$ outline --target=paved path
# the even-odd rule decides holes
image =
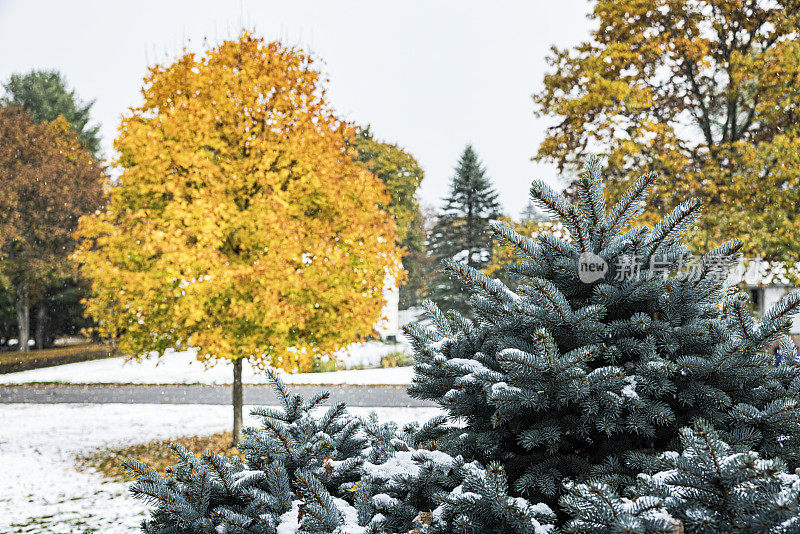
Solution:
[[[172,404],[227,404],[231,402],[231,386],[175,385],[21,385],[17,386],[0,386],[0,404],[17,403],[81,403]],[[331,391],[330,402],[346,402],[349,406],[400,407],[417,407],[436,406],[432,403],[408,397],[405,386],[289,386],[290,390],[308,397],[321,390]],[[274,405],[278,402],[273,390],[269,385],[244,385],[244,404]]]

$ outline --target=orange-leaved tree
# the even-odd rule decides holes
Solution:
[[[34,123],[32,116],[21,107],[0,107],[0,277],[4,278],[14,293],[20,350],[28,351],[30,308],[54,280],[73,274],[74,266],[70,259],[74,244],[73,234],[82,215],[93,212],[102,206],[102,192],[105,181],[103,168],[81,144],[76,133],[62,116],[51,122]],[[40,315],[38,325],[43,322]]]
[[[687,198],[700,197],[707,212],[687,242],[695,250],[706,250],[735,235],[743,242],[745,254],[775,260],[796,260],[800,241],[800,7],[799,0],[595,0],[590,17],[597,23],[588,40],[571,49],[553,49],[548,60],[553,69],[544,79],[544,87],[535,97],[539,115],[558,117],[540,146],[535,159],[557,163],[560,170],[577,171],[589,153],[606,156],[612,195],[620,194],[641,169],[656,171],[667,184],[657,194],[657,208],[640,221],[649,224]]]
[[[227,41],[199,56],[188,52],[171,65],[152,67],[143,89],[144,102],[123,119],[115,145],[123,171],[118,182],[108,190],[108,209],[81,222],[82,244],[76,256],[93,285],[87,307],[103,334],[117,338],[120,350],[135,356],[176,347],[195,347],[200,361],[233,360],[234,442],[240,438],[242,394],[241,379],[242,360],[248,359],[258,366],[272,365],[289,370],[308,370],[317,354],[328,353],[371,333],[384,303],[383,280],[402,276],[392,217],[381,208],[390,202],[380,181],[355,162],[345,140],[353,135],[352,127],[337,118],[328,104],[322,77],[308,54],[277,42],[266,42],[245,32],[238,39]]]

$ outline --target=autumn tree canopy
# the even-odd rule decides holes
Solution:
[[[85,150],[67,121],[62,116],[51,122],[35,123],[29,113],[19,107],[0,107],[0,223],[0,273],[15,295],[20,347],[26,350],[29,333],[29,308],[55,279],[73,275],[73,265],[70,259],[74,243],[73,236],[81,216],[94,211],[101,206],[104,172],[100,164]]]
[[[187,53],[170,65],[153,67],[143,84],[144,103],[124,116],[115,145],[123,171],[117,184],[108,190],[108,209],[82,221],[83,243],[77,255],[94,287],[86,309],[98,320],[101,333],[116,337],[122,350],[134,355],[176,347],[198,347],[198,358],[250,359],[259,364],[307,371],[317,354],[332,351],[372,332],[383,305],[383,282],[387,275],[400,276],[393,218],[378,207],[389,203],[383,186],[372,174],[360,168],[348,151],[345,140],[354,132],[334,115],[327,101],[322,76],[305,52],[244,34],[201,55]]]
[[[70,89],[64,76],[56,70],[33,70],[23,74],[12,74],[7,82],[3,84],[5,94],[0,100],[0,104],[20,107],[28,113],[34,123],[51,122],[62,116],[77,134],[80,142],[96,159],[100,160],[100,142],[99,125],[90,123],[93,101],[83,103],[74,89]],[[77,277],[74,269],[70,276],[54,279],[39,295],[31,314],[31,324],[37,348],[44,348],[51,344],[57,335],[75,335],[92,326],[91,321],[85,317],[82,301],[87,293],[87,282]],[[5,300],[0,298],[0,308]]]
[[[707,213],[689,241],[694,250],[708,249],[735,234],[743,241],[745,254],[773,259],[793,259],[800,244],[800,45],[800,3],[796,0],[652,0],[597,0],[590,16],[597,25],[589,40],[571,49],[553,49],[549,59],[552,70],[544,79],[544,89],[534,96],[540,115],[555,116],[558,121],[549,129],[535,159],[555,162],[561,170],[573,172],[589,153],[606,155],[613,194],[643,169],[657,171],[665,185],[656,193],[661,207],[652,214],[664,213],[689,196],[701,197]]]
[[[78,134],[79,139],[90,153],[98,157],[100,153],[100,126],[96,124],[88,124],[91,118],[90,114],[94,101],[82,102],[78,97],[74,89],[69,89],[66,80],[60,72],[52,70],[34,70],[24,74],[12,74],[7,82],[3,84],[6,94],[1,100],[4,105],[20,106],[28,112],[35,122],[52,121],[62,115]]]

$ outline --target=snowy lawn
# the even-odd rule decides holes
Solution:
[[[231,409],[229,405],[201,405],[61,404],[55,405],[33,404],[7,404],[0,406],[0,530],[3,534],[31,533],[80,533],[87,531],[108,534],[136,532],[147,508],[126,493],[127,484],[109,481],[96,472],[78,472],[74,466],[75,455],[96,448],[146,442],[155,439],[220,432],[230,427]],[[402,425],[411,421],[423,422],[440,412],[438,408],[354,408],[350,409],[351,413],[365,415],[374,410],[382,420],[393,420]],[[253,425],[258,422],[249,417],[244,424]]]
[[[58,382],[80,384],[105,383],[148,384],[230,384],[232,380],[232,365],[224,360],[207,369],[194,358],[194,350],[179,352],[169,352],[159,359],[151,357],[140,362],[132,361],[127,362],[121,357],[77,363],[0,375],[0,384],[19,384],[39,382]],[[335,371],[331,372],[294,374],[282,373],[284,382],[291,384],[409,385],[414,371],[409,367],[387,368]],[[370,362],[380,362],[381,357],[392,352],[401,351],[411,352],[406,344],[395,345],[372,342],[352,345],[338,359],[346,365],[365,365]],[[267,382],[266,373],[253,368],[246,360],[243,365],[243,382],[247,384],[261,384]]]

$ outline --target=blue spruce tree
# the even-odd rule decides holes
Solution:
[[[446,267],[470,289],[475,321],[427,303],[435,327],[410,326],[407,330],[415,350],[415,377],[408,392],[414,397],[438,402],[448,415],[428,431],[430,445],[481,463],[500,462],[515,493],[555,507],[564,481],[600,480],[616,490],[632,483],[639,472],[655,473],[661,452],[680,448],[679,429],[705,419],[724,438],[797,468],[800,451],[800,367],[795,358],[776,368],[769,349],[786,331],[800,303],[797,292],[785,297],[756,324],[752,319],[749,298],[742,294],[726,295],[725,268],[738,261],[739,242],[724,243],[692,265],[690,252],[680,239],[700,213],[700,204],[692,199],[679,206],[652,229],[633,225],[655,183],[653,172],[640,177],[608,211],[598,161],[591,158],[578,184],[577,204],[573,205],[541,181],[531,187],[532,200],[567,226],[570,240],[543,234],[534,241],[498,224],[492,227],[497,237],[515,248],[520,259],[508,268],[521,282],[516,292],[464,263],[446,262]]]
[[[282,405],[278,408],[258,408],[252,413],[263,420],[261,427],[244,429],[245,439],[238,447],[246,453],[244,462],[237,457],[226,458],[209,451],[198,458],[179,446],[171,445],[177,465],[169,467],[168,476],[164,477],[135,459],[127,459],[123,465],[137,478],[131,488],[132,493],[154,505],[155,509],[150,518],[143,523],[142,531],[151,534],[186,533],[239,534],[275,534],[282,524],[285,532],[347,532],[347,524],[357,525],[358,511],[352,506],[365,461],[370,460],[379,463],[391,457],[397,448],[409,448],[395,435],[396,428],[369,424],[347,413],[344,403],[336,404],[319,413],[313,413],[328,397],[328,393],[321,393],[308,400],[289,392],[277,376],[270,371],[272,381]],[[367,525],[372,517],[361,517]],[[365,425],[372,432],[364,432]]]
[[[694,430],[686,428],[681,431],[682,453],[668,452],[661,456],[662,471],[652,476],[641,474],[636,485],[626,490],[627,498],[622,497],[606,484],[596,481],[578,485],[567,484],[567,494],[562,497],[561,504],[574,518],[565,527],[565,532],[580,534],[604,534],[610,532],[623,532],[631,534],[670,534],[682,531],[699,534],[733,533],[742,534],[787,534],[800,532],[800,476],[785,473],[785,466],[780,460],[762,459],[753,451],[736,452],[735,447],[721,440],[719,436],[707,423],[699,421]]]
[[[270,376],[282,405],[278,408],[256,408],[252,413],[263,420],[261,427],[244,429],[246,438],[239,446],[246,454],[244,461],[207,452],[198,458],[179,445],[171,445],[177,465],[169,467],[166,478],[138,460],[129,458],[122,464],[137,479],[130,488],[133,494],[154,506],[154,511],[141,527],[146,534],[367,534],[413,532],[417,534],[447,534],[453,532],[506,532],[510,534],[551,534],[553,513],[546,505],[533,506],[524,499],[513,497],[508,492],[502,466],[492,464],[487,470],[476,462],[469,463],[438,450],[414,449],[429,428],[412,425],[400,430],[392,423],[380,424],[375,417],[363,419],[349,415],[343,402],[324,409],[320,406],[329,396],[324,392],[307,400],[289,392],[275,373]]]

